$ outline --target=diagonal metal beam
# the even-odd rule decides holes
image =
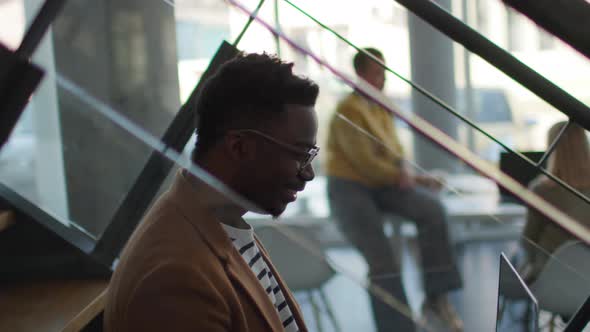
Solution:
[[[42,79],[44,72],[39,68],[28,61],[18,56],[0,43],[0,99],[2,103],[0,107],[0,149],[8,138],[22,113],[30,97]]]
[[[0,115],[3,119],[0,123],[0,149],[6,140],[20,116],[30,97],[40,82],[43,76],[43,71],[39,68],[29,63],[30,58],[50,26],[61,10],[66,0],[47,0],[43,4],[27,30],[17,50],[13,53],[0,44],[0,98],[3,102]]]
[[[489,40],[465,24],[432,1],[428,0],[394,0],[452,39],[494,66],[566,115],[574,122],[590,131],[590,108],[547,79]]]
[[[47,0],[43,4],[26,32],[20,45],[16,52],[17,55],[24,59],[29,59],[39,45],[43,37],[65,4],[66,0]]]
[[[257,6],[253,12],[251,14],[248,19],[248,20],[235,40],[233,44],[234,47],[237,47],[242,38],[245,33],[249,28],[254,19],[256,18],[261,8],[265,1],[266,0],[260,0]]]
[[[545,30],[553,34],[570,45],[588,58],[590,58],[590,36],[588,33],[588,21],[590,18],[590,4],[585,0],[503,0],[503,2],[524,14]]]
[[[544,163],[549,157],[556,147],[561,138],[566,130],[571,124],[571,121],[568,121],[560,130],[557,136],[547,149],[540,160],[536,163],[537,167],[541,167]]]

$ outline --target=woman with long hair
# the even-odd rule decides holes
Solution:
[[[565,126],[567,126],[555,148],[548,160],[548,171],[584,195],[590,198],[590,146],[585,129],[574,123],[569,124],[564,121],[556,124],[551,127],[548,134],[548,146],[554,141]],[[525,279],[534,280],[547,261],[550,254],[566,241],[576,239],[551,220],[536,211],[529,209],[527,216],[527,221],[523,233],[523,244],[526,254],[526,262],[522,269]],[[533,180],[529,187],[532,191],[577,221],[586,225],[590,225],[590,205],[564,188],[543,174]]]

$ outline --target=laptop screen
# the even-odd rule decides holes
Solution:
[[[502,252],[500,259],[499,280],[497,306],[496,327],[496,332],[530,332],[537,331],[538,312],[539,312],[537,300],[530,291],[515,269]]]
[[[500,155],[500,163],[499,161],[500,170],[508,175],[524,186],[527,186],[534,178],[540,174],[541,172],[518,156],[508,152],[502,152]],[[520,153],[535,163],[542,159],[544,152],[540,151],[527,151]],[[502,202],[518,202],[517,198],[503,188],[499,186],[500,195]],[[543,168],[546,165],[542,165]]]

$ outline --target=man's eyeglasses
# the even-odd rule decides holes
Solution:
[[[257,130],[251,129],[239,129],[234,132],[240,133],[242,132],[251,133],[263,138],[295,154],[304,155],[303,160],[300,161],[301,163],[298,170],[299,175],[305,168],[311,164],[312,160],[316,157],[319,152],[320,148],[316,146],[311,147],[307,149],[307,151],[301,149],[293,145],[279,140],[271,136]]]

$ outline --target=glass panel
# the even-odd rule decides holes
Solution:
[[[33,60],[51,72],[55,72],[70,80],[91,95],[117,110],[121,111],[124,116],[139,124],[155,136],[161,137],[180,107],[180,94],[178,81],[175,21],[173,9],[164,2],[154,1],[145,6],[128,2],[109,5],[92,1],[68,1],[44,38],[52,42],[37,51]],[[54,93],[60,112],[68,112],[71,106],[62,95],[63,91],[58,88]],[[63,121],[76,121],[64,116]],[[66,125],[64,131],[70,130]]]
[[[500,141],[506,147],[523,151],[539,151],[544,148],[544,134],[552,124],[567,117],[480,58],[471,54],[439,32],[429,30],[426,23],[415,17],[406,21],[407,11],[392,1],[376,1],[358,4],[340,3],[342,15],[335,15],[305,1],[293,2],[338,33],[358,45],[377,45],[384,54],[386,63],[392,72],[388,73],[385,91],[404,110],[420,114],[437,126],[446,121],[443,114],[439,121],[432,108],[437,106],[418,94],[412,92],[402,78],[407,79],[412,78],[414,82],[427,90]],[[498,163],[499,152],[467,126],[455,120],[457,129],[445,128],[446,132],[485,159]],[[345,66],[353,55],[350,50],[346,50],[342,42],[330,47],[327,37],[310,49],[323,56],[331,63],[337,64],[348,73],[353,73],[352,68]],[[390,20],[379,19],[379,13],[401,13]],[[436,43],[445,51],[433,53],[429,51],[431,43]],[[548,76],[555,84],[572,93],[568,85]],[[282,9],[285,23],[290,21],[288,9]],[[424,44],[410,42],[413,35],[415,40],[429,39]],[[317,25],[308,22],[308,29],[322,29]],[[541,68],[532,67],[543,74],[541,69],[556,66],[548,65]],[[572,79],[579,79],[578,74],[573,68]],[[289,34],[288,22],[281,26]],[[341,16],[350,18],[340,25]],[[432,80],[439,75],[445,75],[440,80]],[[365,24],[368,17],[372,24]]]
[[[229,21],[230,10],[225,4],[213,1],[175,1],[173,7],[175,18],[179,85],[181,102],[186,102],[217,49],[221,40],[233,41],[232,28]],[[241,18],[241,26],[246,20]]]
[[[95,238],[99,238],[146,161],[150,151],[139,141],[135,140],[124,130],[116,126],[96,112],[94,104],[88,104],[90,98],[80,98],[81,88],[74,86],[76,94],[53,81],[46,79],[39,91],[29,105],[7,143],[0,153],[2,164],[0,179],[7,186],[64,224],[74,226],[83,230]],[[58,85],[62,90],[61,97],[68,100],[64,103],[72,110],[68,113],[62,109],[57,120],[48,104],[41,103],[43,91],[48,84]]]
[[[488,179],[490,175],[494,178],[497,173],[491,165],[484,163],[491,173],[479,174],[465,165],[464,161],[450,156],[438,147],[429,143],[410,130],[407,140],[411,142],[408,149],[407,161],[415,173],[431,177],[435,175],[444,177],[445,185],[436,198],[447,211],[450,247],[463,282],[462,291],[450,293],[451,302],[464,320],[465,330],[491,330],[495,327],[500,252],[507,252],[511,257],[516,253],[522,253],[518,243],[539,242],[521,235],[526,222],[527,207],[513,202],[505,202],[499,194],[498,185]],[[386,285],[397,300],[402,298],[399,288],[400,280],[408,281],[405,285],[408,301],[405,310],[397,306],[395,301],[387,301],[388,296],[376,296],[375,300],[388,302],[386,313],[378,317],[395,317],[394,311],[412,312],[416,318],[425,318],[434,330],[440,330],[437,320],[427,316],[429,306],[433,284],[429,279],[441,280],[441,271],[452,272],[454,263],[432,264],[444,250],[429,250],[426,246],[437,246],[436,241],[424,241],[430,234],[445,234],[434,226],[415,220],[406,228],[403,222],[401,234],[411,238],[401,245],[411,254],[403,254],[404,250],[390,250],[388,244],[377,250],[380,234],[397,234],[388,223],[377,222],[379,226],[373,236],[369,235],[370,219],[366,215],[350,218],[359,213],[363,194],[350,195],[355,199],[336,207],[336,197],[346,191],[342,188],[330,190],[330,170],[318,169],[317,174],[327,174],[327,193],[334,195],[321,198],[330,208],[330,222],[334,223],[332,227],[340,231],[345,247],[326,249],[327,257],[337,257],[333,251],[347,252],[369,265],[340,267],[344,276],[347,268],[356,269],[357,277],[369,272],[367,281],[371,281],[373,286]],[[330,73],[318,70],[316,74],[309,75],[321,84],[322,92],[318,105],[320,124],[320,136],[330,137],[328,124],[333,125],[334,121],[344,121],[349,127],[345,136],[354,144],[349,144],[350,149],[363,145],[362,141],[373,141],[375,137],[369,137],[356,126],[353,119],[336,119],[332,113],[338,100],[342,100],[350,91],[332,78],[322,76]],[[506,92],[512,89],[489,89],[485,87],[476,91],[474,101],[480,110],[472,115],[475,121],[492,129],[502,123],[514,126],[516,117],[509,107],[510,102]],[[352,73],[351,59],[355,52],[352,48],[337,54],[348,55],[348,61],[331,61],[325,47],[330,44],[328,37],[320,43],[324,48],[304,46],[342,73]],[[478,148],[477,152],[491,160],[499,161],[500,153],[506,149],[481,133],[476,132],[471,134],[474,140],[486,145],[488,149]],[[578,264],[571,265],[565,257],[555,256],[554,261],[561,271],[574,270],[582,282],[588,279],[588,273]],[[449,161],[427,162],[412,153],[418,153],[417,145],[427,145],[421,151],[432,151],[448,157],[454,166],[448,170]],[[379,269],[396,259],[390,255],[402,255],[401,261],[406,264],[400,274],[390,271],[386,272],[370,273],[371,269]],[[414,103],[401,101],[399,116],[415,119],[408,106]],[[560,287],[545,283],[545,288],[562,294],[569,285],[559,281]],[[428,103],[432,113],[441,113],[445,112],[440,106],[417,97],[418,103]],[[411,129],[399,123],[400,139],[405,149],[403,130]],[[452,121],[452,116],[440,115],[436,120],[443,123]],[[547,149],[543,141],[537,139],[532,142],[540,150]],[[548,251],[537,244],[534,250],[542,255],[548,256]],[[288,17],[290,8],[281,8],[281,14]],[[404,201],[404,194],[392,195],[396,200]],[[283,50],[285,57],[297,60],[287,51]],[[504,145],[511,142],[509,138],[499,138]],[[381,142],[385,148],[396,148],[387,142]],[[308,57],[308,68],[314,68],[315,64]],[[374,323],[373,327],[386,322],[384,318]],[[340,317],[346,320],[348,310],[342,309],[344,313]],[[416,251],[420,252],[421,260],[415,260]],[[530,286],[542,286],[529,279]],[[331,149],[324,144],[322,154]],[[459,138],[465,128],[459,125]],[[403,84],[389,80],[388,85]],[[363,318],[365,322],[372,320],[370,315]],[[545,320],[548,316],[542,313],[540,320]],[[375,170],[362,170],[366,173],[378,172]],[[411,100],[408,87],[406,100]],[[408,210],[414,204],[404,204]],[[421,307],[427,302],[426,311]],[[360,38],[362,46],[367,42]],[[321,99],[328,100],[324,106]],[[356,219],[346,224],[347,219]],[[374,193],[386,189],[375,189]],[[413,260],[414,265],[405,263]],[[576,301],[571,295],[568,300]],[[319,196],[311,201],[321,200]],[[404,274],[415,277],[405,278]],[[390,89],[386,85],[385,94]],[[537,290],[541,297],[543,291]],[[347,275],[354,280],[353,274]],[[281,27],[286,30],[286,23]],[[373,288],[370,293],[376,294]],[[555,284],[560,280],[552,280]],[[331,94],[335,97],[325,97]],[[313,182],[319,183],[319,178]],[[446,246],[438,244],[439,248]],[[358,126],[366,125],[361,122]],[[397,123],[401,122],[398,116]],[[516,324],[519,318],[515,317]]]
[[[126,132],[94,117],[93,108],[85,100],[91,99],[117,110],[155,137],[161,137],[180,107],[173,7],[157,0],[148,6],[136,6],[129,3],[118,3],[115,7],[88,1],[67,2],[33,56],[33,61],[47,72],[5,148],[0,152],[2,182],[67,225],[71,222],[95,238],[99,238],[147,160],[151,150],[145,150],[126,136]],[[35,14],[42,1],[17,2],[30,15]],[[56,82],[56,77],[69,82],[78,90],[76,95]],[[11,5],[10,0],[1,5]]]
[[[356,50],[310,20],[285,2],[280,8],[281,28],[289,39],[283,39],[282,58],[295,63],[295,72],[309,77],[321,86],[316,108],[319,126],[318,141],[324,161],[314,161],[316,177],[276,221],[257,212],[244,216],[257,232],[280,272],[301,305],[307,325],[312,329],[320,322],[332,328],[333,316],[341,331],[410,330],[409,325],[418,324],[430,331],[438,331],[451,324],[460,325],[451,311],[455,309],[466,331],[493,330],[496,320],[500,252],[510,256],[542,305],[550,303],[544,294],[559,294],[559,304],[570,303],[566,317],[588,289],[590,274],[583,263],[589,248],[580,242],[570,252],[562,240],[576,240],[557,225],[567,225],[580,235],[587,234],[588,228],[561,215],[589,209],[585,203],[571,207],[558,201],[553,208],[535,199],[526,188],[508,184],[517,200],[505,201],[495,181],[504,178],[495,164],[480,159],[498,160],[505,147],[481,133],[470,131],[438,104],[425,97],[403,79],[390,74],[382,93],[354,77],[352,59]],[[88,60],[78,53],[68,55],[67,34],[70,14],[83,13],[76,3],[66,13],[51,48],[40,48],[36,61],[50,72],[0,156],[0,180],[66,225],[80,229],[99,239],[151,153],[172,161],[175,169],[184,168],[195,177],[193,185],[209,193],[219,193],[224,200],[251,212],[261,209],[225,186],[189,160],[195,141],[189,142],[180,156],[157,140],[179,106],[178,96],[163,99],[150,111],[137,112],[137,105],[152,105],[153,96],[134,94],[133,74],[140,78],[146,57],[163,55],[156,49],[142,44],[156,33],[153,27],[171,26],[172,9],[177,21],[190,20],[190,2],[177,2],[183,9],[171,7],[171,2],[152,1],[145,10],[164,13],[165,21],[147,29],[143,9],[129,8],[108,14],[121,20],[113,26],[114,44],[130,42],[137,53],[122,51],[119,64],[139,69],[128,77],[132,82],[117,82],[122,73],[96,71],[95,82],[75,71],[77,64]],[[338,2],[339,13],[319,5],[317,13],[355,44],[383,46],[384,59],[407,78],[413,66],[428,66],[407,55],[410,45],[404,16],[391,1]],[[492,131],[497,124],[515,126],[517,106],[510,109],[512,92],[522,93],[511,84],[495,86],[473,84],[471,119]],[[273,52],[277,49],[266,27],[255,21],[242,40],[245,49]],[[541,225],[546,226],[550,242],[558,232],[560,241],[552,247],[525,231],[540,208]],[[236,36],[247,15],[234,7],[213,7],[217,12],[227,12],[231,36]],[[182,48],[177,44],[172,49],[188,59],[207,59],[209,48]],[[117,100],[108,93],[121,89],[133,94],[136,103]],[[328,304],[309,297],[305,290],[323,288]],[[541,269],[530,275],[531,257],[541,257]],[[159,85],[173,80],[168,77],[161,81],[145,80],[157,86],[149,91],[171,91]],[[335,110],[346,98],[356,104],[352,111]],[[533,143],[544,151],[546,131],[540,131]],[[264,166],[272,165],[280,159],[279,153],[264,155]],[[176,24],[175,33],[186,37],[193,28]],[[261,18],[272,23],[269,6],[264,6]],[[222,31],[205,30],[212,39],[221,39]],[[91,33],[93,26],[73,31],[73,35]],[[560,173],[558,177],[576,187],[585,188]],[[440,130],[448,130],[461,144],[443,135]],[[163,189],[179,179],[170,175]],[[56,55],[54,71],[47,54]],[[196,15],[194,20],[207,26],[206,19]],[[559,199],[569,200],[568,192],[558,193]],[[117,267],[124,269],[127,260],[124,256]],[[397,35],[398,43],[382,43]],[[457,84],[459,96],[467,85]],[[511,139],[501,137],[500,142],[507,146]],[[555,173],[550,160],[546,170]],[[83,44],[80,51],[95,46]],[[167,75],[178,72],[163,68]],[[248,1],[251,10],[258,2]],[[444,100],[455,107],[460,103]],[[311,7],[311,2],[296,2]],[[543,305],[542,310],[557,310]],[[319,275],[312,283],[308,278]]]
[[[212,1],[203,1],[182,0],[173,2],[176,28],[176,37],[178,64],[179,85],[181,101],[185,103],[204,72],[222,40],[232,43],[236,40],[243,30],[248,18],[237,12],[222,2]],[[247,52],[276,51],[276,41],[268,31],[255,24],[246,30],[240,41],[240,49]],[[261,8],[259,15],[272,22],[274,21],[273,4],[270,2]],[[247,2],[254,9],[260,1],[252,0]]]
[[[10,49],[12,50],[16,50],[20,44],[27,28],[29,25],[31,20],[37,13],[37,12],[43,3],[41,0],[8,0],[0,2],[0,42]]]

